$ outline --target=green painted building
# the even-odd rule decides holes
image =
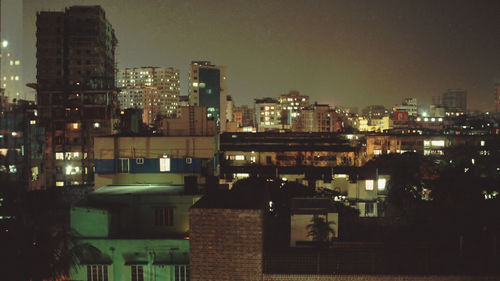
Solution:
[[[170,186],[164,185],[121,185],[119,186],[105,186],[89,194],[86,200],[71,208],[71,228],[79,243],[89,243],[100,251],[97,255],[85,255],[80,261],[80,265],[71,269],[71,280],[100,281],[132,281],[189,280],[189,209],[202,195],[192,189],[187,190],[181,185]]]

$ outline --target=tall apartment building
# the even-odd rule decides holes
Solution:
[[[115,50],[117,43],[113,28],[106,18],[104,10],[99,6],[73,6],[59,12],[47,11],[38,12],[37,18],[37,98],[41,122],[46,131],[45,167],[47,186],[85,185],[94,183],[94,157],[93,144],[95,136],[108,135],[112,132],[112,128],[117,109],[115,78]]]
[[[255,122],[258,132],[262,132],[270,130],[284,129],[281,120],[281,108],[278,100],[271,98],[263,98],[261,99],[255,99],[255,105],[254,103],[255,113]]]
[[[191,70],[189,74],[189,99],[190,105],[197,106],[208,106],[207,117],[210,120],[215,120],[219,131],[224,133],[226,126],[226,95],[227,90],[226,85],[225,67],[213,65],[208,61],[193,61],[191,64]]]
[[[0,32],[1,44],[1,66],[0,70],[1,84],[0,88],[4,89],[4,95],[7,96],[9,101],[13,101],[15,99],[26,99],[23,79],[23,75],[22,67],[24,63],[22,58],[23,48],[23,0],[1,0],[0,5],[1,12],[0,14],[1,28]]]
[[[465,90],[459,89],[453,90],[449,89],[444,93],[442,95],[441,101],[441,105],[447,108],[447,112],[453,115],[457,113],[462,113],[466,112],[467,108],[467,93]],[[453,114],[450,113],[455,113]]]
[[[119,104],[121,109],[136,108],[140,108],[144,110],[143,119],[144,123],[148,124],[152,124],[158,115],[169,116],[176,116],[179,101],[180,89],[179,70],[171,67],[166,68],[147,66],[148,67],[130,68],[126,68],[118,72],[117,76],[118,86],[120,90],[118,97]]]
[[[293,126],[297,119],[300,115],[300,111],[305,107],[309,105],[309,96],[302,95],[297,91],[291,91],[287,94],[280,95],[279,100],[282,112],[286,112],[286,125]]]

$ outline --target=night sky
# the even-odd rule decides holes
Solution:
[[[238,104],[252,104],[253,98],[267,96],[276,97],[293,89],[310,96],[312,101],[333,105],[356,106],[360,109],[369,104],[382,104],[389,107],[401,102],[404,97],[417,97],[420,103],[427,105],[431,103],[431,97],[439,95],[448,88],[462,88],[468,90],[468,104],[471,109],[491,110],[493,106],[493,88],[495,83],[500,83],[500,1],[419,0],[369,1],[347,0],[343,1],[325,0],[291,1],[257,0],[248,1],[238,0],[134,0],[73,1],[69,0],[24,0],[24,53],[26,82],[35,81],[35,13],[42,10],[59,10],[72,5],[101,5],[114,28],[118,39],[117,59],[119,68],[150,65],[166,67],[171,66],[181,69],[181,94],[187,94],[187,73],[191,60],[209,60],[216,64],[227,66],[228,90]]]

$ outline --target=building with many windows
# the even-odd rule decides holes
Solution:
[[[1,104],[0,129],[0,173],[7,175],[7,179],[13,182],[19,182],[24,183],[28,190],[36,190],[42,188],[45,178],[43,160],[45,137],[44,129],[40,127],[38,113],[36,105],[32,102],[18,100],[15,104]]]
[[[297,91],[291,91],[287,94],[283,94],[279,96],[279,102],[281,110],[281,114],[283,115],[283,122],[292,127],[301,114],[301,110],[305,107],[309,105],[309,96],[302,95]]]
[[[171,67],[166,68],[147,66],[148,67],[131,68],[127,68],[118,71],[117,78],[117,85],[120,90],[118,94],[118,99],[121,109],[136,108],[144,109],[144,123],[148,124],[152,124],[158,115],[169,116],[175,116],[178,107],[180,90],[179,74],[179,70]]]
[[[113,28],[106,18],[104,10],[99,6],[72,6],[60,12],[42,11],[37,14],[37,99],[41,124],[46,129],[45,166],[47,186],[85,185],[93,184],[94,175],[93,144],[95,136],[111,134],[117,111],[115,80],[115,50],[117,43]]]
[[[227,93],[225,67],[211,64],[209,61],[193,61],[191,64],[191,70],[189,74],[189,104],[195,106],[207,106],[207,119],[215,121],[219,132],[224,132],[226,127],[227,113],[226,105],[227,101]]]
[[[1,79],[0,88],[4,88],[5,94],[11,102],[15,99],[27,99],[32,98],[25,95],[25,88],[23,78],[23,71],[22,67],[24,63],[22,56],[23,50],[23,0],[1,0],[0,5],[1,14],[0,17],[1,24],[0,37],[0,48],[1,52],[0,61],[0,77]]]
[[[278,100],[271,98],[263,98],[259,99],[255,99],[254,105],[255,111],[254,117],[255,119],[254,123],[256,126],[258,132],[262,132],[272,130],[277,130],[282,129],[289,128],[289,126],[284,126],[287,124],[282,124],[281,119],[281,107]]]

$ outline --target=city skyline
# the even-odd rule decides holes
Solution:
[[[449,88],[462,88],[468,92],[470,109],[493,110],[494,84],[500,82],[499,55],[500,38],[492,36],[499,24],[494,12],[500,8],[497,1],[483,1],[479,4],[472,1],[444,1],[437,3],[433,1],[408,1],[373,3],[366,1],[317,1],[312,5],[308,2],[272,2],[220,1],[214,2],[194,1],[148,1],[149,5],[134,1],[78,1],[47,0],[43,1],[24,1],[24,32],[25,82],[35,82],[35,17],[38,10],[61,10],[72,5],[101,5],[115,28],[118,40],[117,59],[119,68],[144,66],[148,65],[179,68],[181,76],[181,94],[187,94],[189,65],[192,60],[208,60],[227,67],[228,93],[234,97],[236,104],[253,104],[253,98],[276,97],[293,89],[311,97],[311,101],[362,108],[371,104],[382,104],[388,107],[401,103],[404,97],[417,97],[419,104],[430,105],[432,96],[439,96]]]

